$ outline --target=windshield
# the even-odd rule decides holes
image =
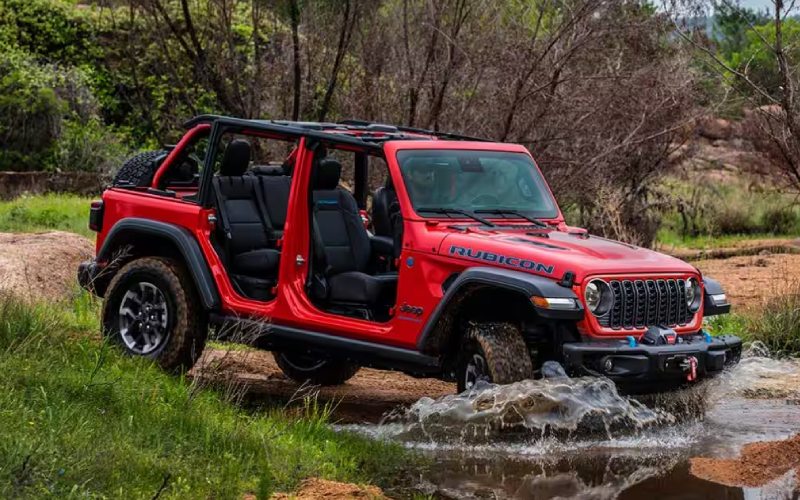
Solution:
[[[425,209],[451,209],[488,214],[499,211],[518,212],[530,217],[543,218],[553,218],[558,215],[557,208],[541,175],[528,155],[521,153],[462,150],[404,150],[397,153],[398,163],[414,210]],[[436,213],[423,210],[422,216],[436,216]]]

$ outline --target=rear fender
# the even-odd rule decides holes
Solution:
[[[497,293],[513,299],[516,304],[524,304],[522,313],[529,317],[538,317],[546,320],[567,321],[580,321],[585,313],[579,300],[575,310],[554,310],[537,307],[530,301],[533,296],[552,298],[565,298],[578,299],[571,288],[567,288],[548,278],[511,270],[486,267],[473,267],[462,272],[447,286],[445,294],[425,325],[417,343],[418,350],[424,354],[439,355],[445,352],[451,343],[459,334],[457,321],[461,314],[462,305],[469,299],[479,293]]]
[[[145,254],[158,255],[168,248],[178,253],[189,272],[206,309],[213,310],[219,307],[220,301],[216,285],[198,242],[188,229],[169,223],[139,218],[123,218],[110,229],[97,255],[97,262],[112,266],[120,265],[116,260],[125,259],[125,255],[119,255],[126,247],[133,246],[135,255],[141,254],[141,246],[143,242],[157,251]],[[102,296],[106,290],[99,288],[98,293]]]

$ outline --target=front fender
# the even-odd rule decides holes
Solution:
[[[517,271],[490,267],[472,267],[459,274],[446,289],[445,294],[429,318],[423,329],[417,342],[417,347],[420,352],[438,354],[443,346],[447,344],[452,334],[451,322],[454,318],[452,313],[457,310],[460,304],[474,292],[488,288],[508,291],[518,294],[530,305],[531,313],[546,319],[576,321],[583,319],[584,311],[581,303],[571,288],[565,287],[550,279]],[[577,308],[573,310],[556,310],[537,307],[530,301],[533,296],[552,298],[568,298],[576,300]]]
[[[731,306],[719,282],[708,277],[703,277],[704,292],[704,317],[726,314],[730,312]],[[715,296],[723,300],[721,301],[714,300]]]

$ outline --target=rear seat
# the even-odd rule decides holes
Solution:
[[[274,286],[278,271],[280,252],[275,249],[275,241],[278,237],[273,230],[267,216],[266,201],[258,178],[245,174],[250,159],[250,144],[243,140],[234,140],[226,148],[220,169],[220,175],[214,177],[212,181],[217,202],[218,215],[225,249],[226,266],[244,294],[250,297],[260,299],[268,299],[271,295],[270,289]]]
[[[291,177],[287,171],[286,167],[279,165],[266,165],[264,166],[255,166],[250,171],[258,180],[259,187],[262,191],[266,210],[276,238],[282,238],[286,220],[291,186]]]

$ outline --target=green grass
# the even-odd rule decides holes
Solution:
[[[181,377],[166,375],[149,361],[127,357],[86,331],[96,331],[97,302],[84,293],[65,306],[47,304],[27,305],[8,297],[0,297],[0,418],[0,497],[117,498],[152,498],[160,491],[160,498],[241,498],[244,493],[255,493],[261,498],[273,491],[291,491],[302,478],[313,476],[361,483],[384,484],[403,470],[410,455],[399,447],[332,430],[328,425],[329,410],[310,401],[303,415],[291,418],[280,408],[267,408],[252,413],[227,403],[220,392],[198,388]]]
[[[88,229],[88,216],[91,199],[74,195],[56,194],[28,196],[19,197],[13,200],[0,202],[0,232],[35,232],[55,230],[69,231],[91,237],[95,234]]]

